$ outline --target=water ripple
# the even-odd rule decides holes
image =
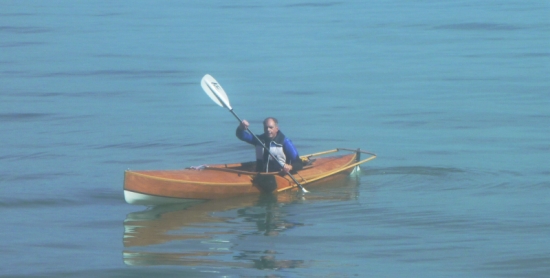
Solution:
[[[31,174],[13,175],[2,175],[2,177],[0,177],[0,181],[19,181],[48,180],[59,179],[59,178],[67,176],[73,176],[77,175],[75,173],[65,172],[48,172],[46,173],[35,173]]]
[[[56,114],[48,113],[0,113],[0,121],[15,122],[27,121],[46,118],[52,117],[52,116]]]
[[[461,30],[470,31],[474,30],[493,31],[501,31],[520,30],[524,28],[518,26],[507,24],[485,23],[461,23],[457,24],[451,24],[441,25],[434,27],[434,29],[451,30]]]
[[[142,143],[130,142],[110,144],[97,146],[91,148],[98,149],[132,149],[153,148],[170,149],[182,147],[190,147],[195,146],[206,145],[211,143],[214,141],[203,141],[205,142],[191,143],[186,144],[170,143],[152,142]]]
[[[23,34],[32,34],[43,33],[52,32],[52,30],[47,28],[30,26],[25,27],[15,26],[0,26],[0,33],[4,33]]]
[[[261,8],[264,6],[256,5],[224,5],[220,7],[223,9],[256,9]]]
[[[43,45],[47,43],[43,42],[29,41],[31,42],[16,42],[0,43],[0,47],[4,48],[19,47],[30,46],[39,45]]]
[[[484,264],[481,269],[489,270],[504,276],[525,277],[546,277],[550,271],[550,253],[542,253],[544,254],[533,255],[525,257],[512,259],[506,259],[496,260]]]
[[[12,198],[0,200],[0,207],[5,208],[28,208],[45,207],[49,207],[56,206],[54,207],[65,206],[73,206],[80,203],[74,200],[56,198],[34,199],[19,199]]]
[[[465,173],[466,171],[458,168],[448,167],[440,167],[418,166],[396,166],[398,167],[375,168],[370,168],[362,170],[362,174],[366,176],[375,175],[412,175],[435,176],[445,176],[450,174],[459,173]]]
[[[57,72],[41,74],[37,74],[36,77],[90,77],[105,76],[109,77],[116,76],[128,78],[160,77],[173,76],[178,76],[183,74],[186,72],[174,70],[97,70],[93,71]]]
[[[0,155],[0,160],[14,160],[12,161],[21,160],[31,160],[33,161],[37,159],[55,159],[60,158],[65,156],[62,155],[49,153],[47,152],[35,152],[33,153],[28,154],[12,155],[14,154],[8,155]]]
[[[303,2],[305,3],[289,4],[284,6],[289,8],[296,7],[331,7],[343,4],[343,2],[329,2],[325,3],[309,2]]]
[[[17,71],[4,71],[1,73],[7,76],[17,77],[40,78],[76,77],[110,77],[133,78],[137,79],[146,78],[171,77],[180,77],[189,73],[187,71],[173,70],[96,70],[92,71],[72,71],[70,72],[66,71],[43,73],[37,73]]]

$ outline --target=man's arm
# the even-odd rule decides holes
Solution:
[[[299,156],[298,152],[291,140],[287,138],[286,137],[283,143],[283,150],[285,154],[286,158],[286,163],[292,166],[292,171],[298,171],[302,169],[303,167],[302,161]]]
[[[256,140],[255,140],[254,136],[245,129],[238,127],[236,130],[236,134],[237,138],[250,144],[255,145]]]

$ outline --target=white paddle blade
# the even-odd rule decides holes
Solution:
[[[222,107],[225,107],[232,111],[227,95],[219,83],[210,75],[206,74],[201,81],[201,85],[206,94],[217,104]]]

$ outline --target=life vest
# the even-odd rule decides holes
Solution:
[[[286,156],[283,149],[283,145],[285,138],[284,134],[280,130],[275,138],[269,142],[269,145],[266,145],[271,153],[275,158],[271,157],[263,147],[261,144],[255,145],[257,163],[260,165],[257,165],[258,171],[262,171],[268,172],[279,171],[283,168],[280,166],[286,164]],[[266,136],[262,134],[259,138],[265,146]]]

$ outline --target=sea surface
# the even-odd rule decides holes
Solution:
[[[549,277],[550,266],[550,2],[509,0],[339,1],[28,1],[0,1],[0,277]],[[268,116],[278,117],[281,130],[293,141],[302,155],[337,148],[357,148],[376,153],[378,157],[362,166],[360,174],[300,194],[296,192],[242,197],[196,204],[149,207],[126,204],[123,194],[123,176],[126,169],[179,169],[195,165],[253,161],[255,151],[233,135],[238,122],[226,109],[217,106],[203,93],[199,80],[209,73],[225,88],[235,113],[251,122],[250,130],[262,133],[261,121]]]

